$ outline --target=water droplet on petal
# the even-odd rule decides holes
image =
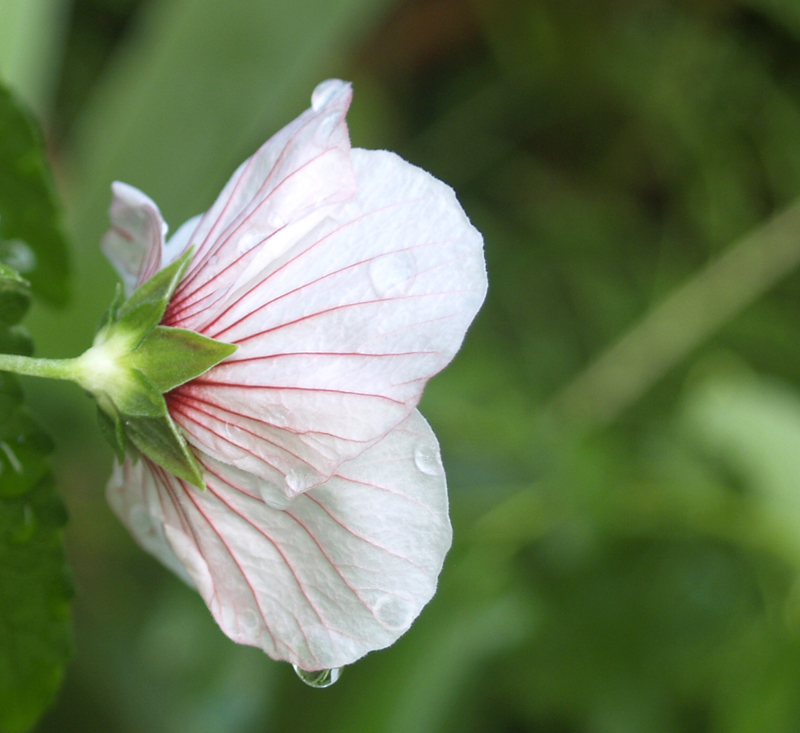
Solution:
[[[405,600],[392,595],[386,594],[381,597],[372,609],[377,620],[387,629],[395,631],[407,629],[413,620],[413,611],[411,605]]]
[[[129,522],[130,522],[131,530],[134,535],[141,538],[148,538],[155,537],[157,533],[156,527],[150,514],[143,506],[137,506],[131,512]]]
[[[407,252],[397,252],[390,255],[384,255],[373,260],[370,264],[368,270],[370,281],[377,297],[396,296],[406,295],[411,288],[416,273],[416,269],[413,257]]]
[[[295,494],[301,493],[318,484],[319,482],[319,473],[312,468],[306,465],[301,465],[290,470],[286,477],[286,483],[290,490]]]
[[[285,209],[278,206],[275,206],[267,215],[267,221],[270,227],[271,227],[275,230],[283,229],[289,222],[289,218]],[[277,204],[283,203],[279,201]]]
[[[274,405],[269,408],[267,415],[268,415],[268,423],[276,427],[284,427],[288,424],[291,417],[290,411],[281,405]]]
[[[253,230],[242,234],[236,246],[237,252],[240,254],[245,254],[251,250],[261,242],[263,238],[261,232]]]
[[[435,445],[427,441],[423,440],[418,443],[414,451],[414,460],[417,467],[421,472],[433,476],[440,475],[444,472],[438,450]]]
[[[275,509],[284,510],[291,504],[292,500],[287,494],[286,491],[276,484],[272,482],[264,480],[258,480],[258,492],[262,500],[269,506]]]
[[[341,109],[333,109],[332,111],[325,114],[318,120],[314,134],[314,142],[318,145],[322,147],[326,146],[337,125],[338,125],[342,117]]]
[[[239,619],[241,625],[246,631],[251,632],[255,631],[259,626],[260,620],[256,612],[251,609],[246,609],[240,614]]]
[[[324,107],[338,92],[344,83],[338,79],[329,79],[318,84],[312,94],[311,101],[313,110],[318,111]]]
[[[294,671],[301,680],[308,685],[315,688],[327,688],[334,684],[340,677],[342,672],[342,668],[336,668],[311,671],[304,670],[293,664]]]

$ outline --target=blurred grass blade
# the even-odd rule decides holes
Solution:
[[[552,414],[566,417],[580,426],[590,428],[610,423],[694,349],[746,306],[791,272],[800,262],[800,203],[796,203],[723,253],[657,305],[563,389],[550,404]]]
[[[800,397],[790,386],[751,375],[709,379],[694,387],[686,397],[683,416],[694,443],[726,466],[730,475],[737,478],[747,491],[746,498],[750,503],[749,530],[796,567],[800,567],[800,490]]]
[[[42,118],[49,108],[59,66],[66,26],[66,17],[71,4],[68,0],[1,0],[0,5],[0,77],[6,83]]]

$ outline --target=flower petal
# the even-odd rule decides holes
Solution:
[[[435,436],[419,412],[414,412],[405,422],[369,451],[341,468],[337,477],[297,498],[282,512],[261,502],[256,478],[211,458],[199,456],[206,469],[208,490],[201,492],[145,461],[118,470],[108,490],[113,506],[141,543],[163,560],[179,557],[224,632],[237,642],[260,647],[271,656],[309,670],[347,665],[370,651],[388,646],[405,632],[435,591],[438,574],[451,541],[445,480]],[[135,519],[144,510],[150,513],[171,548],[171,555],[153,544],[149,526],[142,532]]]
[[[111,477],[106,488],[106,493],[110,506],[143,549],[150,553],[193,588],[194,584],[166,538],[165,527],[181,520],[170,502],[165,502],[160,494],[155,475],[146,459],[141,459],[135,462],[129,458],[122,464],[115,462]]]
[[[226,462],[232,463],[282,486],[288,497],[327,480],[342,462],[352,459],[402,421],[416,405],[426,381],[450,362],[485,295],[486,283],[481,236],[471,224],[448,186],[389,152],[352,150],[352,159],[358,185],[358,195],[332,210],[308,234],[276,259],[269,252],[261,269],[205,310],[168,309],[166,324],[197,330],[209,337],[240,346],[235,355],[173,394],[169,409],[195,446]]]
[[[148,197],[136,188],[120,182],[113,182],[112,187],[113,197],[109,212],[112,225],[102,240],[102,249],[119,274],[123,282],[126,295],[130,295],[137,286],[161,269],[161,253],[167,231],[167,227],[156,204]]]
[[[198,248],[186,278],[177,292],[171,310],[171,321],[184,323],[186,328],[199,331],[198,326],[237,283],[261,269],[260,262],[274,259],[308,232],[324,214],[327,208],[352,196],[356,189],[349,157],[350,145],[345,118],[352,96],[351,84],[336,80],[330,80],[319,85],[312,98],[312,107],[275,135],[238,168],[192,234],[190,243]]]

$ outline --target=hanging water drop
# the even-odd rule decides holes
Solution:
[[[342,672],[342,668],[336,668],[311,671],[304,670],[293,664],[293,668],[298,677],[305,683],[311,687],[318,688],[326,688],[334,684],[340,677]]]

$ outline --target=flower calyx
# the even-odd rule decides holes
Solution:
[[[124,302],[119,288],[101,323],[91,348],[75,361],[75,380],[96,398],[98,405],[98,419],[103,432],[121,463],[126,453],[142,454],[168,471],[200,488],[205,488],[201,469],[188,444],[169,414],[164,394],[200,375],[233,353],[238,347],[205,337],[193,331],[159,325],[170,299],[188,268],[193,251],[189,251],[144,283]]]

